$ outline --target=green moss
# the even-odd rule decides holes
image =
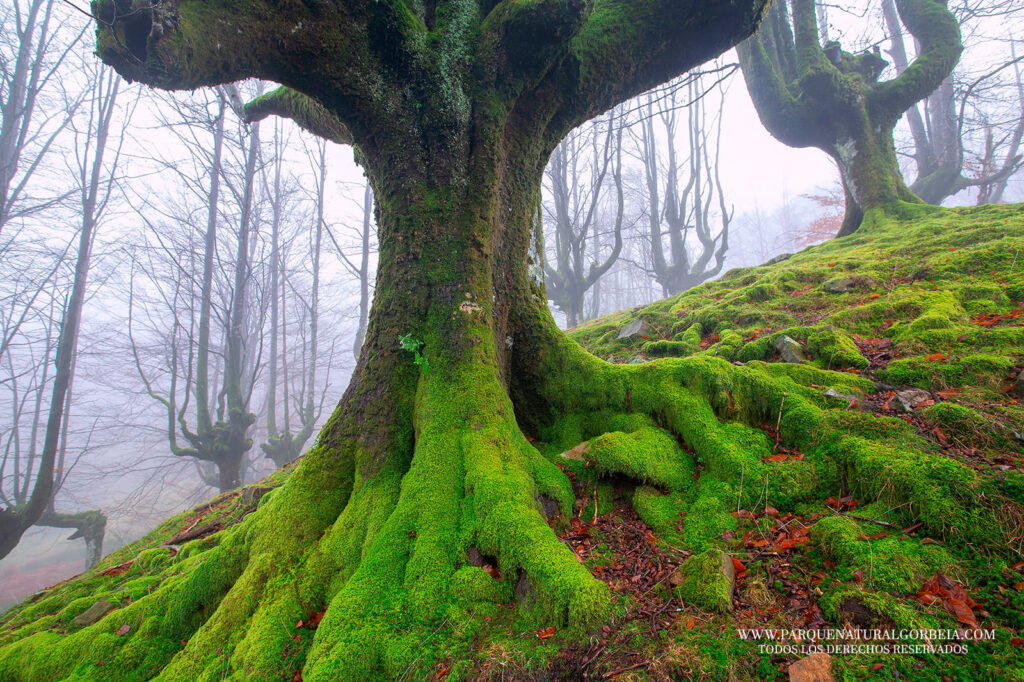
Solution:
[[[673,591],[680,600],[708,610],[724,613],[732,610],[732,584],[723,568],[728,563],[731,570],[731,558],[719,549],[710,549],[702,553],[692,556],[684,561],[676,570],[680,581]]]
[[[872,539],[865,538],[885,532],[883,528],[873,525],[869,528],[849,518],[837,515],[820,520],[811,528],[811,537],[821,548],[826,555],[838,560],[842,568],[851,571],[860,571],[867,587],[880,591],[914,592],[923,584],[924,580],[940,572],[947,574],[957,574],[955,562],[944,549],[937,545],[926,545],[915,539],[889,531],[889,537]]]
[[[966,447],[983,448],[991,447],[1013,449],[1017,447],[1012,431],[992,418],[968,407],[949,402],[941,402],[924,409],[920,414],[932,426],[940,428],[947,437],[955,443]]]
[[[685,547],[697,552],[724,545],[723,534],[734,532],[737,528],[737,521],[728,511],[736,509],[737,494],[728,483],[708,479],[701,481],[696,499],[684,512],[682,539]]]
[[[870,363],[860,352],[850,337],[828,325],[815,331],[808,335],[808,349],[815,357],[817,364],[824,369],[866,368]]]
[[[1009,357],[988,353],[968,354],[960,359],[952,358],[936,360],[925,357],[915,357],[895,360],[879,373],[880,378],[891,384],[941,388],[972,386],[997,386],[1004,381],[1014,364],[1014,360]]]
[[[653,427],[643,427],[629,434],[618,432],[607,433],[591,440],[585,455],[601,472],[624,474],[641,482],[665,487],[674,490],[685,490],[692,484],[695,472],[693,459],[683,451],[673,437],[663,430]]]

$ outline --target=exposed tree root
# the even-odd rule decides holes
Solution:
[[[897,518],[941,537],[980,537],[996,525],[984,506],[964,504],[975,494],[969,468],[898,442],[902,433],[875,427],[874,433],[850,413],[825,411],[816,382],[870,391],[870,382],[850,375],[779,364],[733,365],[713,356],[661,360],[641,365],[608,365],[554,333],[547,341],[551,353],[535,366],[546,378],[539,393],[528,398],[515,390],[516,406],[489,365],[470,365],[456,372],[434,367],[420,377],[413,410],[414,448],[411,456],[391,456],[369,477],[358,473],[355,439],[314,447],[281,487],[265,495],[257,510],[226,531],[186,544],[173,559],[161,548],[144,550],[124,577],[85,576],[9,617],[0,666],[1,680],[274,679],[283,671],[300,671],[305,681],[398,677],[437,654],[423,639],[443,627],[446,641],[459,640],[461,627],[518,598],[519,621],[585,632],[607,620],[612,599],[606,585],[589,572],[547,524],[541,498],[555,501],[565,520],[573,514],[573,493],[568,478],[527,440],[519,425],[541,438],[550,454],[594,438],[584,456],[598,473],[626,475],[640,483],[633,501],[640,515],[658,532],[673,535],[693,552],[715,546],[736,521],[728,512],[771,505],[784,511],[801,501],[854,491],[864,499],[881,499]],[[97,623],[76,630],[68,624],[102,596],[120,605]],[[775,444],[758,425],[777,424],[782,445],[807,453],[803,460],[769,463]],[[502,580],[467,561],[469,549],[496,560]],[[295,624],[325,609],[316,634]]]

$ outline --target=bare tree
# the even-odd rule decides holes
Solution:
[[[27,462],[20,466],[17,460],[20,453],[15,449],[15,484],[11,498],[4,494],[6,509],[0,511],[0,558],[9,553],[17,544],[26,530],[36,523],[78,529],[72,538],[85,537],[88,565],[96,564],[102,553],[102,542],[106,520],[100,511],[66,514],[55,511],[54,497],[64,480],[66,442],[76,355],[95,232],[107,208],[111,197],[124,134],[118,136],[112,159],[106,159],[116,112],[120,79],[111,68],[103,67],[94,76],[89,101],[87,124],[79,132],[75,156],[81,224],[71,286],[61,307],[60,324],[47,326],[47,339],[57,336],[52,385],[41,449],[36,457],[34,442],[41,422],[42,392],[49,389],[48,369],[44,368],[35,388],[37,395]],[[42,357],[44,363],[50,363],[49,342]],[[30,494],[27,487],[29,479],[34,479]],[[20,427],[16,418],[13,429]]]
[[[226,491],[242,483],[245,456],[252,444],[247,432],[255,419],[249,408],[255,378],[246,371],[248,329],[248,292],[251,275],[253,217],[259,150],[259,123],[247,125],[247,138],[240,150],[243,169],[237,183],[229,182],[224,157],[226,139],[225,120],[228,108],[228,93],[218,92],[217,112],[212,122],[212,151],[207,160],[209,182],[205,192],[206,222],[202,248],[201,281],[194,282],[195,264],[180,256],[182,251],[191,254],[191,248],[175,249],[156,237],[174,265],[174,291],[160,294],[173,317],[165,366],[169,385],[161,391],[144,368],[131,325],[133,316],[130,309],[129,335],[137,369],[149,395],[166,409],[168,441],[173,455],[193,458],[199,463],[207,463],[216,468],[215,476],[196,466],[204,481]],[[215,292],[215,274],[220,265],[217,253],[220,214],[223,209],[222,182],[234,196],[239,208],[234,258],[227,263],[229,283]],[[215,352],[212,327],[215,315],[223,335],[222,351]],[[159,289],[164,285],[153,267],[145,268],[152,284]],[[227,300],[214,305],[219,294]],[[188,444],[179,445],[179,434]]]
[[[554,259],[546,259],[545,272],[549,299],[566,315],[569,327],[585,321],[584,304],[585,295],[613,265],[621,253],[624,204],[622,181],[622,126],[614,109],[604,122],[604,135],[596,126],[574,130],[557,147],[551,157],[546,174],[551,189],[552,204],[548,212]],[[615,193],[614,216],[611,221],[615,244],[607,254],[600,253],[599,244],[602,219],[602,201],[607,195],[607,176],[610,168]]]
[[[717,119],[713,143],[708,131],[707,113],[704,100],[707,93],[702,76],[688,78],[684,88],[671,87],[647,96],[639,126],[639,157],[643,165],[650,247],[649,273],[659,282],[665,296],[677,294],[717,275],[722,269],[728,247],[729,227],[733,212],[726,205],[720,177],[721,116]],[[676,144],[682,122],[680,112],[685,107],[685,138],[688,145],[688,156],[681,159]],[[686,90],[687,103],[680,102],[680,92]]]
[[[47,0],[15,0],[3,12],[3,28],[0,40],[12,47],[14,59],[0,61],[0,235],[10,220],[39,212],[69,195],[63,192],[43,192],[33,180],[58,137],[68,126],[81,102],[81,95],[64,101],[62,108],[50,107],[42,113],[38,105],[46,88],[59,85],[58,70],[85,32],[84,27],[64,42],[52,26],[54,2]]]
[[[302,451],[322,413],[327,385],[318,393],[317,386],[320,276],[320,266],[323,235],[325,229],[324,210],[327,178],[326,141],[317,139],[309,155],[314,172],[314,197],[313,238],[310,245],[311,283],[307,297],[298,297],[308,322],[308,337],[299,349],[303,363],[296,391],[289,379],[289,358],[287,350],[287,324],[286,320],[288,272],[284,267],[279,240],[280,222],[283,197],[281,182],[281,161],[283,153],[279,135],[275,135],[274,178],[271,203],[274,211],[272,220],[271,321],[270,362],[267,402],[267,442],[260,447],[278,468],[297,458]],[[279,429],[277,419],[277,380],[279,362],[283,373],[283,425]],[[291,402],[294,398],[298,429],[293,432]],[[280,335],[284,352],[278,353],[277,340]]]

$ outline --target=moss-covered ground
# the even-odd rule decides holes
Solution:
[[[1024,412],[1012,386],[1024,360],[1024,209],[1017,206],[869,215],[861,231],[766,266],[740,270],[673,298],[594,321],[569,333],[601,363],[569,344],[551,365],[564,364],[543,391],[548,410],[515,401],[516,419],[533,447],[526,456],[489,456],[488,443],[515,454],[515,439],[496,427],[474,427],[458,435],[463,465],[422,470],[450,439],[440,419],[418,425],[416,457],[408,472],[337,484],[315,449],[299,465],[166,522],[148,536],[106,558],[96,569],[40,593],[0,617],[0,680],[306,679],[783,679],[810,640],[784,642],[792,650],[767,650],[740,632],[785,628],[961,629],[994,631],[994,640],[968,643],[967,652],[836,655],[831,668],[838,679],[1024,679],[1024,458]],[[386,520],[387,500],[428,499],[452,471],[451,514],[398,504]],[[648,322],[647,338],[616,339],[621,328],[638,317]],[[807,363],[782,362],[780,338],[800,344]],[[462,410],[459,391],[431,410]],[[432,362],[421,392],[443,376]],[[105,600],[107,613],[96,619],[83,615]],[[351,653],[362,652],[362,668],[353,673]],[[519,513],[536,499],[536,518]]]

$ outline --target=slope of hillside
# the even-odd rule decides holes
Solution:
[[[773,628],[769,613],[787,614],[774,627],[816,626],[994,628],[996,641],[973,645],[968,654],[925,656],[858,655],[833,659],[833,672],[852,677],[871,676],[977,679],[979,669],[1024,679],[1021,608],[1024,604],[1024,456],[1024,206],[990,206],[942,211],[919,209],[901,218],[877,216],[855,235],[816,246],[768,265],[731,271],[720,279],[645,307],[612,314],[568,331],[586,349],[612,363],[645,364],[662,356],[723,361],[788,377],[790,400],[799,395],[821,409],[798,448],[778,433],[787,392],[777,402],[778,422],[768,417],[761,425],[771,452],[762,458],[769,471],[745,484],[765,491],[754,506],[722,517],[717,504],[701,506],[701,498],[639,512],[657,533],[694,552],[709,538],[747,566],[736,592],[737,616],[721,626],[735,646],[753,653],[736,635],[740,627]],[[724,676],[736,664],[694,644],[705,662]],[[768,658],[779,673],[800,654],[800,650]],[[838,447],[827,441],[838,430],[853,436]],[[773,496],[771,478],[787,481]],[[986,506],[992,514],[972,515]]]
[[[874,215],[858,234],[803,251],[775,264],[730,272],[720,280],[638,310],[620,312],[570,331],[570,336],[610,365],[573,349],[587,370],[558,376],[578,397],[565,411],[516,414],[539,453],[559,468],[537,466],[537,506],[559,538],[613,594],[613,612],[600,631],[575,631],[543,609],[522,567],[470,547],[446,589],[445,618],[427,624],[415,647],[387,649],[388,676],[398,679],[570,680],[775,679],[808,680],[817,665],[839,679],[1024,679],[1024,375],[1024,207],[1005,206],[952,210],[907,207],[903,218]],[[308,618],[274,618],[274,602],[261,607],[264,619],[210,634],[201,628],[211,614],[238,608],[227,594],[222,550],[249,543],[256,509],[276,500],[274,488],[303,469],[299,465],[169,520],[149,536],[108,556],[96,569],[37,594],[0,617],[0,680],[142,680],[184,657],[195,639],[220,637],[224,659],[193,679],[248,679],[233,647],[255,633],[279,635],[286,645],[260,652],[281,679],[300,680],[304,660],[330,625],[322,619],[345,576],[324,597],[306,601],[297,580],[286,584]],[[273,542],[287,542],[294,529],[273,528]]]

